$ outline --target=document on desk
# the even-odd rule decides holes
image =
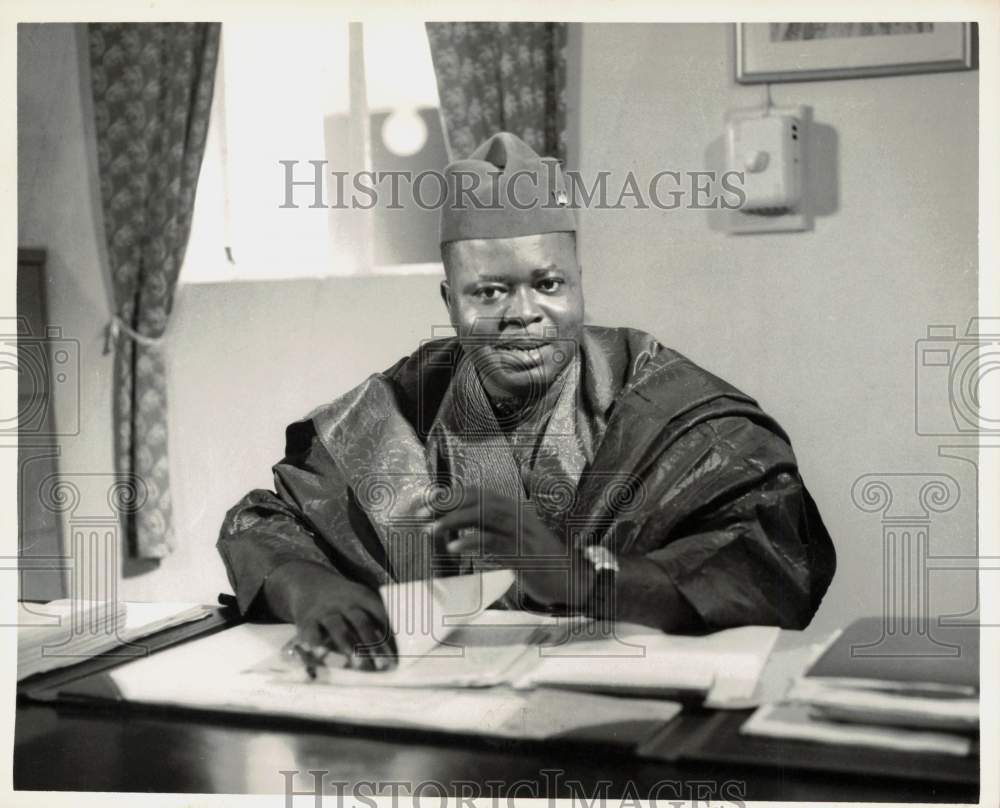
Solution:
[[[292,625],[244,624],[171,648],[111,670],[86,686],[76,682],[70,695],[169,707],[295,718],[305,720],[368,726],[380,726],[519,739],[572,738],[633,746],[661,728],[681,710],[677,703],[658,699],[623,699],[608,696],[543,689],[521,691],[506,687],[485,688],[333,686],[311,682],[284,680],[253,670],[255,661],[274,654],[295,633]]]
[[[578,617],[557,617],[517,611],[487,610],[513,583],[513,574],[506,569],[468,575],[387,585],[381,591],[399,653],[398,667],[379,674],[326,665],[318,670],[317,683],[329,685],[375,687],[491,687],[505,684],[521,690],[543,687],[620,695],[669,696],[679,693],[708,693],[713,702],[750,697],[779,632],[774,627],[743,627],[698,637],[668,635],[650,628],[632,624],[606,624]],[[255,664],[251,670],[284,681],[306,681],[306,675],[298,660],[277,652]]]
[[[704,693],[709,704],[749,698],[754,692],[758,679],[779,634],[777,627],[750,626],[725,630],[702,636],[669,635],[641,625],[621,623],[605,627],[593,623],[573,626],[560,634],[551,632],[536,652],[537,664],[524,668],[515,686],[542,686],[625,694],[667,695],[679,691]]]
[[[338,686],[423,688],[432,687],[487,687],[507,683],[509,675],[537,644],[548,638],[548,633],[563,625],[557,618],[520,612],[486,610],[513,585],[513,574],[508,570],[495,570],[466,575],[390,584],[380,589],[398,652],[397,666],[391,670],[376,673],[352,670],[341,666],[343,659],[335,657],[317,671],[317,683]],[[256,662],[250,670],[283,681],[307,681],[305,671],[297,659],[279,651]]]
[[[301,665],[281,650],[295,634],[295,626],[245,624],[171,648],[108,671],[100,681],[75,686],[71,695],[149,704],[366,725],[402,727],[513,738],[571,737],[634,744],[675,716],[681,707],[664,696],[678,691],[750,693],[778,632],[776,628],[748,627],[702,637],[675,637],[633,624],[605,625],[589,619],[487,609],[512,585],[511,572],[493,571],[474,575],[392,585],[382,591],[401,657],[395,671],[365,672],[328,667],[315,682],[308,679]]]
[[[323,680],[308,681],[300,665],[290,665],[280,649],[296,634],[294,626],[283,624],[244,624],[184,643],[68,684],[59,690],[59,697],[123,701],[156,706],[274,716],[335,723],[382,726],[520,739],[569,738],[631,747],[649,737],[679,712],[680,705],[663,697],[678,688],[746,687],[740,663],[766,657],[773,638],[772,629],[740,629],[700,638],[667,636],[643,627],[619,625],[609,631],[591,620],[486,609],[511,585],[510,573],[490,573],[402,585],[384,594],[402,656],[395,672],[370,672],[330,669]],[[433,604],[421,615],[416,603]]]

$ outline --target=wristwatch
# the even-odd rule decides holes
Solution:
[[[620,570],[619,561],[612,551],[601,545],[591,545],[582,549],[582,554],[585,560],[589,579],[589,587],[585,585],[584,590],[587,594],[585,598],[584,611],[591,616],[610,617],[613,609],[615,586],[617,574]]]

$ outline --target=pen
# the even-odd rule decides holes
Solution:
[[[296,655],[304,665],[306,673],[310,680],[315,680],[317,676],[317,670],[318,666],[323,664],[322,658],[317,656],[311,649],[306,647],[298,639],[294,639],[283,648],[288,655]]]

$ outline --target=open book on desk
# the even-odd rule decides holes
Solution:
[[[681,694],[709,694],[712,702],[750,697],[778,634],[778,628],[750,626],[697,637],[667,635],[648,627],[621,623],[613,625],[578,617],[557,617],[526,612],[487,609],[514,583],[511,571],[500,570],[468,575],[390,585],[381,589],[399,652],[398,667],[386,672],[361,672],[332,665],[318,670],[317,684],[351,687],[491,687],[505,685],[518,689],[544,687],[624,695],[659,697]],[[252,671],[286,681],[306,681],[306,673],[297,660],[277,652],[253,665]]]

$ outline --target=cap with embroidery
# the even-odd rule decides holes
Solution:
[[[527,143],[509,132],[499,132],[483,143],[466,159],[454,161],[445,168],[445,192],[440,221],[440,243],[468,239],[513,237],[558,232],[575,232],[576,225],[566,188],[565,179],[558,160],[539,156]]]

